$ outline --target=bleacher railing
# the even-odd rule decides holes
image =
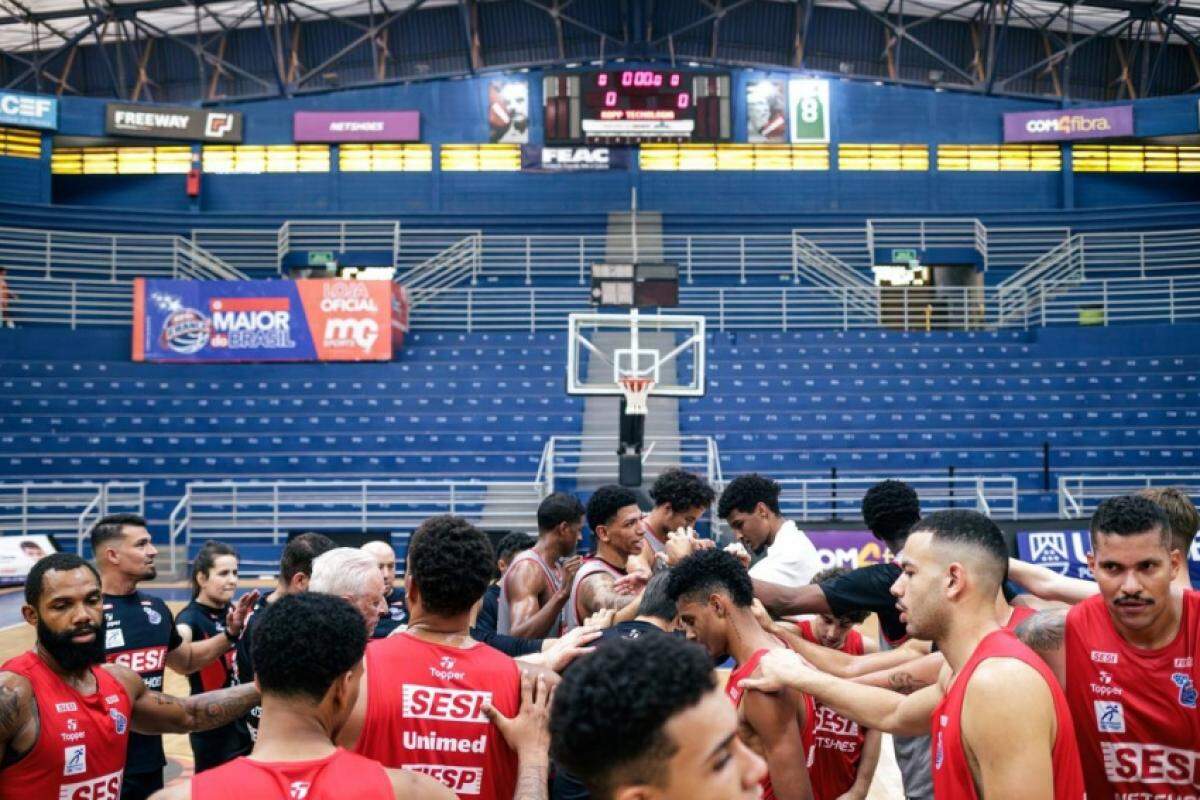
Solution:
[[[544,447],[535,483],[544,486],[547,492],[558,490],[561,481],[609,482],[617,470],[617,438],[613,436],[562,435],[550,437]],[[705,476],[709,483],[719,488],[723,483],[719,452],[715,440],[711,437],[699,435],[656,436],[645,443],[642,456],[644,474],[647,480],[651,480],[664,470],[674,466]]]
[[[920,496],[922,510],[926,512],[954,508],[972,509],[999,519],[1016,519],[1018,514],[1018,494],[1016,478],[1005,476],[964,474],[951,477],[904,476],[904,481],[915,489]],[[776,479],[781,486],[780,505],[784,516],[799,521],[833,520],[840,519],[861,522],[861,503],[866,491],[886,477],[849,476],[848,477],[788,478]]]
[[[190,240],[179,236],[167,235],[113,234],[14,228],[0,228],[0,266],[6,269],[11,277],[52,280],[127,281],[135,277],[218,279],[240,279],[246,277],[242,273]]]
[[[205,481],[188,483],[184,494],[170,514],[168,525],[172,571],[177,570],[180,539],[186,553],[195,539],[217,538],[229,542],[254,542],[281,546],[292,531],[385,531],[406,536],[429,516],[452,512],[485,527],[528,527],[544,494],[542,485],[535,482],[495,481],[296,481]]]
[[[85,537],[97,520],[107,514],[121,512],[144,514],[145,503],[144,482],[23,482],[19,483],[0,483],[0,535],[44,534],[68,536],[75,539],[77,552],[82,556]]]
[[[1144,488],[1174,486],[1190,496],[1200,493],[1200,472],[1185,473],[1140,473],[1113,475],[1083,474],[1060,476],[1058,480],[1058,504],[1059,516],[1066,519],[1077,519],[1090,516],[1102,500],[1115,496],[1134,493]]]

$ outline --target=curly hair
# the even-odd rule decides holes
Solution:
[[[363,658],[367,641],[366,630],[360,613],[344,598],[313,592],[283,596],[264,610],[261,619],[255,624],[252,645],[252,657],[256,678],[264,693],[304,698],[318,704],[337,678],[349,671]]]
[[[90,572],[99,587],[100,579],[98,571],[92,564],[75,554],[62,552],[49,554],[35,563],[26,577],[24,588],[25,603],[36,609],[45,590],[44,577],[47,572],[56,571],[67,572],[82,568]]]
[[[656,505],[668,504],[674,512],[681,512],[694,508],[709,508],[715,499],[715,492],[704,479],[678,468],[672,468],[663,472],[654,482],[649,493]]]
[[[739,511],[747,514],[753,512],[758,503],[763,503],[769,510],[778,515],[780,510],[778,499],[781,489],[780,485],[774,481],[756,473],[750,473],[736,478],[721,492],[717,515],[722,519],[728,519],[733,511]]]
[[[622,508],[632,505],[637,505],[637,496],[628,488],[614,484],[608,484],[598,488],[588,500],[586,511],[588,525],[594,533],[599,526],[608,525]]]
[[[903,540],[914,525],[921,517],[918,494],[907,484],[896,480],[886,480],[872,486],[863,497],[861,508],[864,521],[873,534],[882,541],[890,543]]]
[[[451,515],[438,515],[425,520],[412,536],[408,550],[408,571],[425,608],[434,614],[448,617],[467,612],[482,597],[494,574],[495,560],[492,547],[485,534],[462,517]]]
[[[499,540],[495,548],[497,560],[511,561],[512,557],[522,551],[532,548],[536,543],[538,539],[527,533],[515,531],[507,534]]]
[[[1164,510],[1157,504],[1146,497],[1135,495],[1124,495],[1109,498],[1100,503],[1091,519],[1090,528],[1092,543],[1094,549],[1098,534],[1124,536],[1128,536],[1157,531],[1160,535],[1164,547],[1169,550],[1173,548],[1171,526]]]
[[[696,552],[682,560],[671,570],[667,593],[671,600],[677,602],[684,597],[708,596],[714,591],[725,591],[737,606],[750,607],[754,599],[752,582],[748,573],[735,556],[720,550],[713,549]]]
[[[554,695],[550,718],[551,754],[556,762],[584,782],[593,799],[609,800],[621,786],[640,784],[661,785],[666,763],[678,748],[665,729],[672,717],[697,705],[717,685],[710,658],[701,647],[670,635],[616,640],[576,663],[567,673]]]

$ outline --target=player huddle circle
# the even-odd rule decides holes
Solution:
[[[192,563],[192,600],[178,616],[139,584],[156,578],[156,550],[141,516],[105,516],[91,532],[94,563],[63,552],[40,558],[26,580],[23,618],[36,629],[36,647],[0,666],[0,799],[233,798],[312,800],[403,798],[685,800],[866,798],[886,732],[891,734],[909,798],[1200,798],[1200,713],[1196,689],[1200,642],[1200,594],[1189,587],[1185,556],[1197,528],[1197,511],[1177,489],[1106,499],[1091,518],[1090,581],[1075,580],[1011,559],[1002,532],[987,516],[967,509],[922,513],[916,491],[900,481],[881,481],[862,500],[863,519],[895,559],[853,570],[824,570],[810,538],[780,512],[778,483],[759,475],[738,476],[719,495],[698,476],[673,468],[655,480],[648,512],[626,486],[600,486],[584,504],[568,492],[549,495],[537,509],[537,535],[512,534],[493,548],[486,535],[460,516],[431,516],[410,537],[401,581],[388,542],[347,549],[314,532],[297,536],[284,547],[274,591],[237,596],[238,554],[229,544],[208,541]],[[196,775],[164,785],[164,733],[189,733]],[[737,539],[723,548],[694,531],[711,508]],[[186,699],[162,693],[165,669],[188,675],[191,693]],[[871,613],[878,619],[878,644],[855,628]],[[587,557],[578,553],[586,525],[594,545]]]

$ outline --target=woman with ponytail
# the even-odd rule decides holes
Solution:
[[[225,623],[238,582],[238,557],[235,549],[224,543],[210,540],[203,545],[193,562],[191,576],[192,600],[176,618],[178,631],[185,642],[197,641],[225,635]],[[240,720],[215,729],[189,735],[196,773],[216,767],[250,751],[252,743],[246,725]],[[192,695],[240,684],[235,650],[231,650],[206,667],[188,676]]]

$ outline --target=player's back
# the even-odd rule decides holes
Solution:
[[[354,751],[388,766],[429,774],[462,796],[487,800],[510,800],[516,787],[516,756],[482,710],[488,702],[508,718],[518,713],[520,702],[520,674],[514,660],[479,642],[465,649],[422,640],[407,631],[382,640],[371,641],[365,654],[368,695],[365,722]]]
[[[1055,721],[1055,738],[1051,748],[1054,800],[1080,800],[1084,795],[1084,784],[1072,718],[1066,698],[1054,675],[1042,659],[1006,629],[997,629],[983,638],[967,662],[956,674],[945,695],[932,714],[931,731],[933,742],[933,785],[935,797],[959,800],[978,800],[980,794],[974,782],[962,736],[962,710],[971,679],[979,665],[992,658],[1014,659],[1021,662],[1037,672],[1046,684],[1051,696]],[[1011,731],[1012,739],[1024,735],[1026,731]]]
[[[32,651],[5,662],[0,670],[17,674],[29,681],[37,708],[38,738],[33,747],[18,760],[0,767],[0,800],[26,800],[43,797],[86,798],[118,797],[125,764],[132,704],[124,687],[102,667],[91,668],[97,684],[95,693],[84,695],[65,683]]]
[[[192,782],[191,793],[192,800],[225,800],[238,797],[265,800],[392,800],[395,794],[385,769],[377,762],[339,748],[327,757],[315,760],[291,762],[261,762],[248,757],[241,757],[221,766],[196,775]]]
[[[1102,596],[1097,595],[1073,607],[1067,617],[1065,640],[1066,664],[1066,691],[1076,723],[1077,737],[1090,797],[1126,796],[1135,797],[1200,796],[1200,711],[1197,694],[1197,660],[1200,656],[1200,592],[1188,591],[1184,593],[1180,630],[1173,642],[1156,650],[1145,650],[1129,644],[1115,629]]]

